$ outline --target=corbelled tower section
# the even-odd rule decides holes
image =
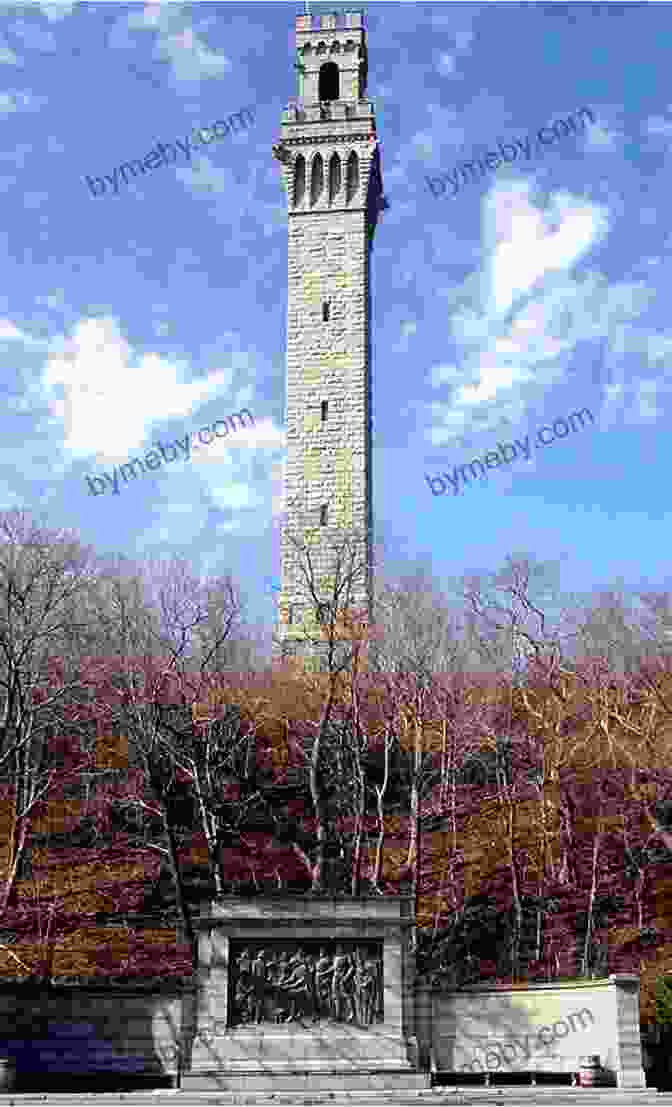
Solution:
[[[286,516],[281,539],[281,583],[277,628],[282,654],[315,658],[326,605],[334,598],[335,553],[348,535],[358,545],[357,566],[367,568],[357,574],[350,607],[370,616],[372,523],[371,436],[370,265],[373,235],[384,202],[373,105],[366,97],[367,67],[366,35],[361,12],[349,12],[344,15],[297,16],[296,33],[299,97],[283,114],[281,140],[272,150],[280,164],[288,201],[288,264]],[[318,597],[311,596],[306,574],[307,563]],[[356,565],[351,557],[341,574]],[[290,534],[299,540],[301,550],[290,540]]]

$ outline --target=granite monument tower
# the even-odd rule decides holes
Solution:
[[[283,114],[281,140],[272,150],[280,165],[288,204],[288,304],[286,401],[287,457],[285,477],[286,513],[281,535],[281,571],[277,630],[278,654],[303,657],[307,664],[319,665],[320,627],[334,587],[334,551],[344,536],[351,536],[365,569],[351,597],[352,608],[370,617],[372,585],[371,553],[372,539],[370,277],[373,237],[381,209],[385,206],[373,104],[367,97],[367,45],[362,13],[349,11],[342,15],[296,16],[298,98]],[[310,556],[318,598],[311,596],[301,569],[301,553],[290,538],[293,533]]]

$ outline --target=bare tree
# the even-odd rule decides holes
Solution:
[[[419,569],[395,582],[383,582],[376,593],[374,643],[371,652],[372,669],[385,684],[388,694],[395,703],[395,714],[399,727],[399,740],[403,748],[412,752],[409,773],[409,843],[405,869],[410,875],[411,892],[417,914],[420,894],[421,850],[421,804],[440,774],[430,750],[429,736],[437,731],[438,709],[436,697],[438,673],[447,671],[454,665],[457,652],[454,634],[454,619],[435,583],[425,569]]]
[[[216,852],[202,784],[211,777],[212,766],[207,759],[209,748],[197,752],[206,756],[204,765],[196,754],[197,741],[192,743],[193,755],[178,753],[174,739],[190,733],[194,707],[204,695],[204,686],[221,662],[221,651],[239,616],[239,601],[230,579],[202,582],[191,576],[186,562],[176,559],[166,563],[153,563],[143,572],[121,559],[104,570],[100,592],[99,621],[114,656],[108,690],[111,720],[125,730],[141,764],[154,802],[137,797],[128,800],[160,818],[165,845],[154,843],[151,847],[167,858],[175,888],[177,907],[183,933],[196,959],[195,936],[179,866],[177,836],[170,818],[170,800],[176,786],[178,769],[185,770],[196,791],[209,849]],[[179,714],[177,724],[171,709],[176,707]]]
[[[524,912],[522,880],[515,840],[518,800],[516,790],[534,785],[538,793],[543,858],[535,896],[537,915],[537,954],[541,953],[541,927],[546,879],[553,876],[549,798],[549,790],[557,790],[559,763],[558,739],[568,712],[569,687],[575,680],[574,668],[566,660],[567,645],[579,634],[566,629],[567,614],[558,601],[556,584],[549,579],[550,566],[533,562],[527,557],[509,557],[503,570],[485,577],[465,576],[461,590],[472,616],[471,631],[480,651],[496,673],[504,706],[497,719],[496,732],[490,735],[493,749],[499,749],[502,733],[512,744],[515,779],[508,779],[506,773],[497,773],[500,805],[507,810],[506,837],[512,899],[511,970],[514,976],[519,975]],[[556,618],[549,616],[548,609],[552,609]]]
[[[303,618],[294,635],[302,650],[308,652],[307,662],[318,658],[321,671],[312,676],[306,671],[304,678],[320,696],[322,704],[318,720],[310,724],[312,734],[305,751],[309,766],[309,787],[316,823],[316,855],[312,870],[312,891],[317,892],[323,889],[325,851],[330,832],[324,782],[325,763],[330,755],[329,747],[336,732],[335,721],[338,705],[350,698],[353,741],[359,744],[362,735],[358,728],[357,683],[364,669],[369,628],[368,610],[356,605],[359,597],[367,592],[370,573],[366,536],[335,533],[326,573],[316,559],[310,542],[288,532],[284,537],[295,552],[295,564],[301,583]],[[360,772],[354,784],[361,797],[363,785]],[[356,808],[361,813],[362,799]],[[312,666],[303,664],[307,671]]]
[[[234,706],[214,709],[192,704],[185,704],[180,717],[160,706],[158,726],[174,761],[191,785],[196,799],[196,817],[207,843],[210,870],[218,897],[226,891],[226,877],[222,856],[223,840],[241,842],[241,829],[254,806],[263,802],[262,792],[257,788],[249,794],[240,794],[234,803],[225,801],[224,794],[234,781],[239,786],[250,778],[250,760],[255,754],[255,726],[244,723],[239,709]],[[194,689],[185,694],[185,684],[180,684],[184,700],[194,701]]]
[[[81,599],[95,577],[91,552],[83,547],[72,532],[50,530],[35,523],[26,512],[16,510],[0,515],[0,772],[9,783],[11,811],[8,847],[8,865],[0,893],[0,915],[7,907],[27,840],[30,818],[40,800],[45,798],[59,770],[50,743],[65,723],[74,731],[80,713],[86,714],[84,651],[91,636],[91,626],[81,613]],[[74,776],[89,761],[85,756],[69,772]]]
[[[433,939],[438,935],[443,900],[446,893],[450,906],[449,911],[454,923],[464,911],[464,880],[459,878],[465,862],[462,836],[459,832],[458,806],[463,807],[465,801],[463,786],[470,774],[483,760],[483,738],[491,728],[492,700],[490,685],[478,674],[474,675],[457,666],[454,672],[445,673],[437,682],[436,694],[441,731],[440,782],[437,795],[435,790],[434,811],[440,820],[440,825],[449,832],[444,837],[447,846],[445,859],[442,863],[433,927]],[[488,769],[483,766],[484,778]]]

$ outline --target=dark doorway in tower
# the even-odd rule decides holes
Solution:
[[[320,68],[318,99],[321,101],[331,101],[339,99],[340,91],[339,85],[340,81],[338,66],[332,62],[327,62]]]

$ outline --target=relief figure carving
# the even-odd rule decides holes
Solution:
[[[374,1021],[382,1020],[382,941],[362,943],[307,940],[299,946],[283,942],[256,948],[249,942],[232,961],[230,1024],[291,1023],[314,1024],[324,1020],[356,1024],[367,1029]]]

